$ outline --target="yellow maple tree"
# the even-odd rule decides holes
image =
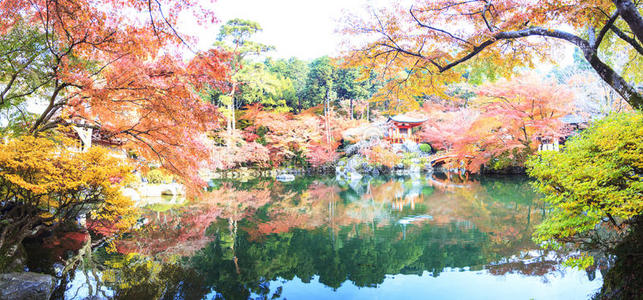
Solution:
[[[121,195],[121,188],[132,179],[130,167],[123,161],[109,154],[107,148],[93,147],[86,152],[76,151],[69,140],[64,138],[53,139],[46,137],[23,136],[0,144],[0,194],[2,198],[0,205],[0,252],[10,257],[24,238],[32,236],[45,229],[52,229],[61,224],[71,221],[84,214],[90,220],[107,224],[116,231],[131,227],[136,220],[136,212],[132,200]]]

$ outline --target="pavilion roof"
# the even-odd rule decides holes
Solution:
[[[394,122],[400,123],[419,124],[427,121],[429,119],[425,117],[420,118],[418,117],[407,116],[409,115],[400,114],[402,115],[398,115],[389,117],[389,121],[390,120]]]

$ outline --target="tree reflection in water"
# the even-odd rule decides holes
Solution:
[[[429,177],[368,178],[358,182],[337,182],[331,178],[319,178],[283,183],[271,181],[257,181],[241,186],[232,182],[212,184],[217,187],[197,201],[159,211],[149,210],[146,215],[147,223],[143,229],[116,242],[117,253],[108,253],[101,248],[94,257],[101,267],[102,281],[112,295],[122,298],[198,299],[208,295],[228,299],[246,299],[251,296],[279,297],[284,290],[270,288],[270,281],[301,279],[305,284],[315,279],[328,287],[337,288],[347,281],[359,287],[375,287],[383,283],[387,275],[428,273],[437,278],[445,268],[481,270],[493,275],[520,274],[527,276],[541,276],[559,269],[558,256],[538,250],[531,240],[533,226],[542,220],[545,210],[524,178],[483,178],[463,180],[456,177],[450,179],[434,175]],[[69,283],[70,291],[77,287]]]

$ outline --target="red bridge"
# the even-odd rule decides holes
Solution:
[[[459,155],[453,154],[440,153],[436,153],[434,158],[431,159],[431,165],[434,166],[438,164],[442,164],[449,160],[461,158]],[[465,155],[464,158],[470,159],[474,158],[473,157],[469,155]]]

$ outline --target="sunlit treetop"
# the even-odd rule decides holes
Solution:
[[[640,79],[638,72],[643,52],[641,41],[643,34],[643,19],[638,10],[640,4],[630,1],[526,1],[516,0],[496,1],[488,0],[450,1],[446,0],[430,1],[415,0],[412,5],[396,5],[383,9],[371,9],[368,17],[348,16],[344,31],[347,36],[346,55],[350,64],[365,65],[378,70],[391,80],[385,89],[387,94],[378,95],[384,99],[413,100],[413,96],[428,94],[445,96],[445,85],[466,79],[463,75],[472,68],[485,66],[502,76],[510,77],[520,67],[531,67],[561,55],[555,41],[570,43],[582,51],[584,57],[601,78],[634,107],[643,107],[643,97],[634,87]],[[626,64],[622,66],[611,66],[606,63],[611,61],[608,56],[627,54]],[[407,104],[400,104],[403,109]]]

